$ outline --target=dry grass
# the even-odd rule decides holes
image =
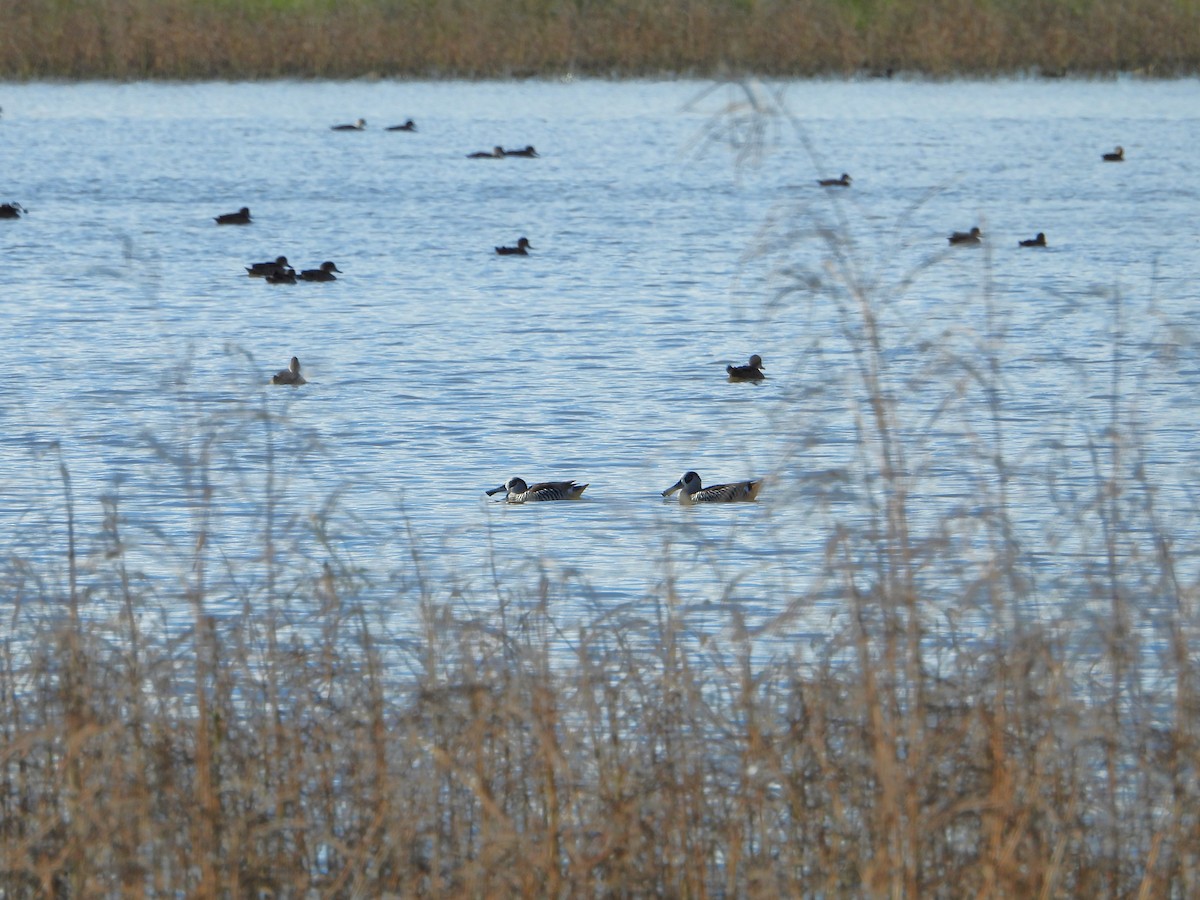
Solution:
[[[938,75],[1031,72],[1091,74],[1124,70],[1172,76],[1200,70],[1200,6],[1189,0],[1082,0],[1072,3],[1042,0],[898,3],[875,0],[806,0],[802,2],[554,0],[520,0],[513,2],[379,0],[333,3],[322,0],[263,0],[242,3],[214,0],[20,0],[0,5],[0,78],[237,79],[289,77],[504,77],[566,73],[627,76],[666,73],[706,75],[721,72],[795,76],[900,70]]]
[[[261,473],[236,470],[237,498],[224,497],[225,445],[301,446],[307,442],[263,410],[234,411],[160,447],[190,524],[182,547],[154,528],[132,533],[118,500],[107,496],[96,534],[78,534],[69,472],[61,466],[62,501],[46,497],[50,556],[5,559],[0,576],[7,630],[0,652],[0,892],[4,897],[589,896],[1193,897],[1200,893],[1200,685],[1195,659],[1198,585],[1181,574],[1173,549],[1180,536],[1157,512],[1113,352],[1111,420],[1096,424],[1091,492],[1061,497],[1046,539],[1082,549],[1049,589],[1059,603],[1045,605],[1018,546],[1009,485],[1020,467],[1005,457],[1003,335],[986,333],[960,361],[931,341],[917,386],[889,370],[889,350],[911,335],[893,320],[836,227],[808,229],[780,302],[818,294],[851,343],[860,435],[854,464],[835,488],[823,557],[792,562],[807,577],[795,595],[776,598],[777,620],[752,631],[737,616],[702,637],[689,625],[690,598],[665,571],[643,610],[600,613],[568,634],[554,611],[588,609],[586,585],[542,571],[469,596],[422,573],[420,546],[397,574],[358,570],[344,563],[329,510],[290,509],[267,452]],[[938,418],[975,414],[977,496],[946,500],[917,460],[926,429],[905,429],[906,397],[931,390],[947,396]],[[224,503],[245,507],[256,496],[258,546],[241,562],[221,554]],[[845,613],[816,647],[779,643],[805,609],[832,602]],[[381,609],[417,609],[415,629],[398,634]],[[175,580],[141,571],[136,560],[175,561]],[[981,407],[955,404],[971,391],[991,399]],[[1112,297],[1115,341],[1120,339],[1120,297]],[[1079,615],[1081,602],[1101,611],[1091,623]]]
[[[547,603],[534,603],[506,621],[461,616],[447,599],[425,605],[426,641],[405,653],[379,633],[331,574],[290,586],[287,616],[306,615],[309,630],[285,637],[284,616],[268,596],[253,598],[254,613],[223,622],[205,614],[205,596],[193,593],[194,627],[170,639],[148,636],[139,599],[110,593],[125,578],[117,552],[109,570],[80,578],[84,614],[59,614],[68,596],[28,597],[10,575],[5,594],[19,599],[0,675],[0,890],[6,897],[193,896],[839,896],[1192,896],[1197,888],[1198,726],[1194,668],[1184,652],[1158,660],[1177,678],[1172,691],[1131,690],[1138,678],[1114,677],[1130,664],[1131,642],[1096,647],[1094,683],[1082,684],[1052,626],[1005,631],[933,663],[910,637],[920,604],[894,571],[868,596],[846,585],[853,623],[817,658],[755,663],[749,635],[700,647],[682,628],[668,589],[654,628],[598,620],[575,639],[573,660],[564,663]],[[89,608],[124,605],[110,621],[88,620]]]
[[[853,335],[863,401],[860,469],[848,474],[862,502],[841,506],[822,559],[794,563],[819,575],[809,592],[778,599],[780,632],[808,605],[832,598],[847,614],[817,648],[771,644],[732,615],[727,628],[700,640],[687,621],[690,602],[669,576],[641,614],[601,614],[567,636],[552,610],[587,608],[584,587],[537,571],[527,583],[498,582],[493,596],[464,596],[421,575],[417,547],[403,577],[344,568],[330,524],[277,498],[270,466],[262,477],[262,545],[244,566],[219,576],[220,440],[181,440],[179,505],[193,521],[174,591],[132,566],[131,552],[175,558],[181,548],[154,544],[154,531],[131,538],[117,501],[108,497],[98,534],[75,535],[69,473],[58,513],[62,567],[10,557],[1,572],[7,629],[0,656],[0,885],[4,897],[269,896],[598,896],[1187,897],[1200,891],[1200,709],[1195,661],[1197,585],[1177,577],[1170,532],[1154,513],[1153,492],[1132,461],[1137,446],[1116,410],[1090,495],[1059,514],[1060,537],[1087,534],[1100,568],[1080,566],[1053,590],[1106,604],[1097,626],[1042,608],[1011,538],[999,410],[978,431],[995,435],[980,458],[979,516],[948,509],[931,526],[910,507],[925,477],[905,461],[915,451],[885,361],[891,333],[840,244],[831,241],[823,264],[839,277],[822,285]],[[381,584],[392,608],[418,608],[416,631],[398,635],[378,617]],[[999,386],[1004,355],[995,345],[971,365],[972,377]],[[238,424],[295,447],[285,424],[260,414]],[[987,620],[967,637],[933,593]],[[960,375],[941,360],[929,368],[957,393]],[[237,585],[240,614],[224,598]]]

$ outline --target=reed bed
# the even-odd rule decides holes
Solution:
[[[245,0],[19,0],[0,5],[0,78],[205,79],[404,77],[409,78],[481,78],[566,75],[613,76],[744,74],[783,76],[920,73],[936,76],[1026,73],[1089,75],[1128,71],[1168,77],[1200,70],[1200,6],[1192,0],[1060,0],[888,2],[881,0],[805,0],[798,2],[731,0],[508,0],[501,2],[458,0]]]
[[[1089,548],[1051,589],[1058,602],[1046,603],[1017,544],[1003,429],[1004,346],[988,334],[970,363],[955,367],[932,345],[926,377],[952,398],[977,388],[994,398],[977,423],[979,496],[941,506],[927,484],[937,477],[914,464],[923,430],[904,428],[904,388],[888,370],[888,348],[909,335],[892,321],[834,228],[805,236],[824,250],[793,270],[777,302],[818,295],[844,321],[861,387],[859,460],[843,477],[859,501],[832,503],[824,555],[794,561],[799,586],[768,625],[749,629],[733,610],[722,628],[695,629],[690,597],[663,563],[658,589],[637,609],[607,610],[567,627],[561,609],[585,609],[588,586],[537,564],[528,576],[458,585],[424,572],[420,543],[390,571],[350,566],[340,554],[336,502],[318,511],[292,507],[270,466],[228,477],[222,448],[232,434],[298,445],[286,422],[252,408],[234,423],[205,422],[178,440],[161,439],[163,466],[190,523],[183,541],[129,522],[116,495],[103,498],[94,529],[84,529],[68,468],[59,465],[60,498],[48,497],[44,556],[7,555],[0,573],[7,629],[0,653],[0,884],[4,897],[593,896],[1190,897],[1200,892],[1200,705],[1197,701],[1197,585],[1174,555],[1179,534],[1158,512],[1114,368],[1112,418],[1099,426],[1091,493],[1062,499],[1046,539]],[[241,555],[223,553],[222,508],[258,497],[256,537]],[[786,640],[796,617],[831,596],[844,612],[815,646]],[[412,629],[398,630],[383,609],[414,609]],[[143,569],[146,560],[173,560],[173,579]],[[980,624],[962,630],[957,614],[977,615]]]

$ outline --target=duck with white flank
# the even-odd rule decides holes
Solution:
[[[680,491],[680,502],[684,504],[716,502],[750,502],[755,500],[762,486],[762,480],[753,480],[715,485],[707,488],[702,487],[700,476],[695,471],[688,471],[675,484],[661,493],[665,498],[676,491]]]
[[[486,491],[487,495],[491,496],[503,491],[506,495],[504,499],[509,503],[517,503],[564,500],[578,500],[589,484],[578,484],[574,481],[545,482],[528,485],[520,477],[512,477],[500,486]]]
[[[297,357],[291,357],[288,369],[277,372],[272,378],[272,383],[278,385],[288,385],[297,386],[307,384],[300,372],[300,363]]]

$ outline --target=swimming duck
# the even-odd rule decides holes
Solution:
[[[238,212],[219,215],[214,219],[218,225],[245,225],[251,223],[251,217],[249,207],[242,207]]]
[[[495,247],[496,253],[500,255],[528,255],[528,249],[533,249],[529,241],[526,237],[519,238],[515,247],[501,246]]]
[[[661,493],[665,497],[680,490],[680,502],[686,504],[706,502],[749,502],[755,500],[762,486],[762,480],[752,480],[723,484],[702,488],[700,476],[695,471],[688,471],[673,485]]]
[[[763,363],[760,355],[754,354],[749,358],[748,365],[741,365],[737,366],[727,365],[727,373],[731,381],[761,381],[766,377],[762,371]]]
[[[476,159],[504,158],[506,154],[502,146],[496,145],[491,152],[481,151],[468,154],[467,158]]]
[[[297,275],[294,269],[290,267],[280,267],[265,276],[266,282],[270,284],[297,284]]]
[[[335,263],[331,261],[326,261],[317,269],[302,270],[299,274],[299,278],[306,281],[332,281],[337,279],[332,273],[343,271],[336,267]]]
[[[954,232],[949,236],[948,240],[950,244],[977,244],[981,243],[982,235],[980,228],[975,226],[968,232]]]
[[[296,356],[291,358],[288,369],[277,372],[272,378],[272,383],[279,385],[290,385],[297,386],[306,384],[306,381],[300,373],[300,362]]]
[[[833,179],[822,179],[818,181],[819,186],[826,187],[850,187],[852,179],[848,174],[844,173],[839,178]]]
[[[523,157],[530,158],[538,157],[539,155],[532,145],[527,145],[525,148],[516,150],[507,150],[503,152],[505,156]]]
[[[1114,150],[1115,151],[1104,153],[1101,158],[1105,161],[1115,162],[1124,160],[1124,155],[1123,147],[1117,145]]]
[[[407,119],[404,124],[398,125],[390,126],[385,129],[387,131],[402,131],[413,132],[417,131],[416,125],[412,119]]]
[[[255,263],[245,269],[250,277],[266,277],[275,273],[290,268],[286,256],[279,256],[273,261]]]
[[[331,130],[338,131],[361,131],[365,129],[366,122],[365,119],[360,118],[353,124],[342,124],[331,127]]]
[[[0,219],[15,219],[20,218],[22,214],[27,214],[27,210],[19,203],[14,202],[0,204]]]
[[[511,503],[563,500],[575,500],[580,498],[588,484],[577,484],[574,480],[566,481],[537,483],[531,486],[519,477],[512,477],[501,486],[485,491],[490,496],[502,491],[506,492],[505,501]]]
[[[1033,239],[1019,240],[1019,246],[1026,247],[1043,247],[1047,246],[1046,239],[1044,233],[1040,232]]]

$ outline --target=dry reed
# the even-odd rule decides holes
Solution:
[[[131,536],[118,499],[107,497],[98,534],[77,534],[69,472],[60,464],[63,500],[47,499],[70,528],[46,543],[60,547],[65,579],[48,560],[7,559],[0,575],[9,629],[0,651],[0,885],[4,897],[433,896],[1193,896],[1200,887],[1200,712],[1194,656],[1196,586],[1177,577],[1170,530],[1157,517],[1131,432],[1115,402],[1107,446],[1097,448],[1096,490],[1058,517],[1063,532],[1099,535],[1100,570],[1081,570],[1061,590],[1104,600],[1108,611],[1095,629],[1042,610],[1012,543],[998,405],[978,430],[992,435],[979,458],[982,514],[966,522],[955,509],[924,526],[911,513],[922,479],[886,360],[892,330],[840,242],[830,239],[824,263],[837,279],[797,281],[829,295],[852,336],[863,398],[860,467],[848,476],[864,500],[832,526],[813,592],[779,600],[778,631],[817,598],[832,598],[847,614],[816,649],[785,648],[731,616],[727,629],[699,640],[686,614],[691,601],[666,573],[645,615],[597,614],[568,638],[552,610],[585,606],[586,585],[538,570],[527,583],[497,583],[494,595],[469,597],[422,575],[416,546],[405,576],[356,571],[340,562],[330,514],[289,509],[264,456],[260,552],[219,578],[222,443],[210,422],[165,456],[190,519],[185,547],[162,546],[158,530]],[[165,595],[133,562],[134,554],[179,558],[176,588]],[[965,641],[934,595],[948,593],[989,623]],[[378,617],[381,585],[393,606],[419,609],[416,634],[398,634]],[[253,412],[236,432],[297,446],[285,423]],[[993,389],[1003,381],[1002,348],[992,343],[970,376]],[[940,359],[929,377],[960,380]],[[963,562],[962,541],[974,542],[979,559]],[[241,612],[221,600],[234,584]]]
[[[291,509],[274,471],[271,447],[307,444],[265,410],[232,411],[158,447],[188,521],[183,547],[152,527],[132,532],[116,496],[105,497],[98,532],[79,534],[69,470],[55,457],[63,496],[44,501],[66,532],[46,535],[49,556],[5,559],[0,576],[8,627],[0,652],[0,894],[6,897],[271,896],[593,896],[1190,897],[1200,892],[1200,708],[1195,657],[1197,584],[1179,574],[1172,527],[1158,512],[1122,395],[1120,296],[1113,295],[1112,404],[1087,494],[1060,500],[1054,537],[1086,548],[1053,589],[1104,606],[1094,625],[1042,606],[1016,543],[1002,410],[1005,350],[1000,333],[983,335],[970,362],[957,363],[931,341],[921,389],[989,397],[969,430],[978,436],[976,514],[940,507],[920,465],[922,430],[905,429],[907,394],[887,364],[893,340],[906,340],[837,226],[796,231],[822,247],[818,262],[795,263],[780,302],[817,294],[838,317],[854,362],[860,431],[856,461],[832,491],[851,485],[857,501],[832,500],[823,559],[796,561],[814,576],[765,628],[751,630],[732,612],[726,628],[700,637],[689,622],[691,599],[666,571],[642,610],[601,612],[567,635],[554,610],[586,608],[587,585],[540,570],[471,596],[422,572],[420,546],[395,574],[359,570],[343,562],[333,510]],[[219,552],[227,470],[255,507],[258,547],[239,563]],[[815,648],[779,642],[804,609],[831,600],[846,613]],[[256,476],[220,457],[256,440],[267,448]],[[381,616],[382,607],[418,609],[414,631],[400,633]],[[136,560],[176,561],[171,591]],[[968,638],[953,618],[961,611],[981,616]]]
[[[1026,72],[1090,74],[1132,71],[1166,76],[1195,73],[1200,67],[1200,6],[1186,0],[1082,0],[1073,4],[1047,0],[885,3],[880,0],[805,0],[799,3],[671,0],[667,2],[596,0],[521,0],[517,2],[418,2],[414,0],[358,0],[348,3],[290,0],[233,3],[222,0],[20,0],[0,5],[0,78],[230,79],[297,77],[512,77],[565,74],[632,76],[666,73],[700,75],[728,72],[782,76],[841,75],[906,71],[942,76],[956,74],[989,75]]]

